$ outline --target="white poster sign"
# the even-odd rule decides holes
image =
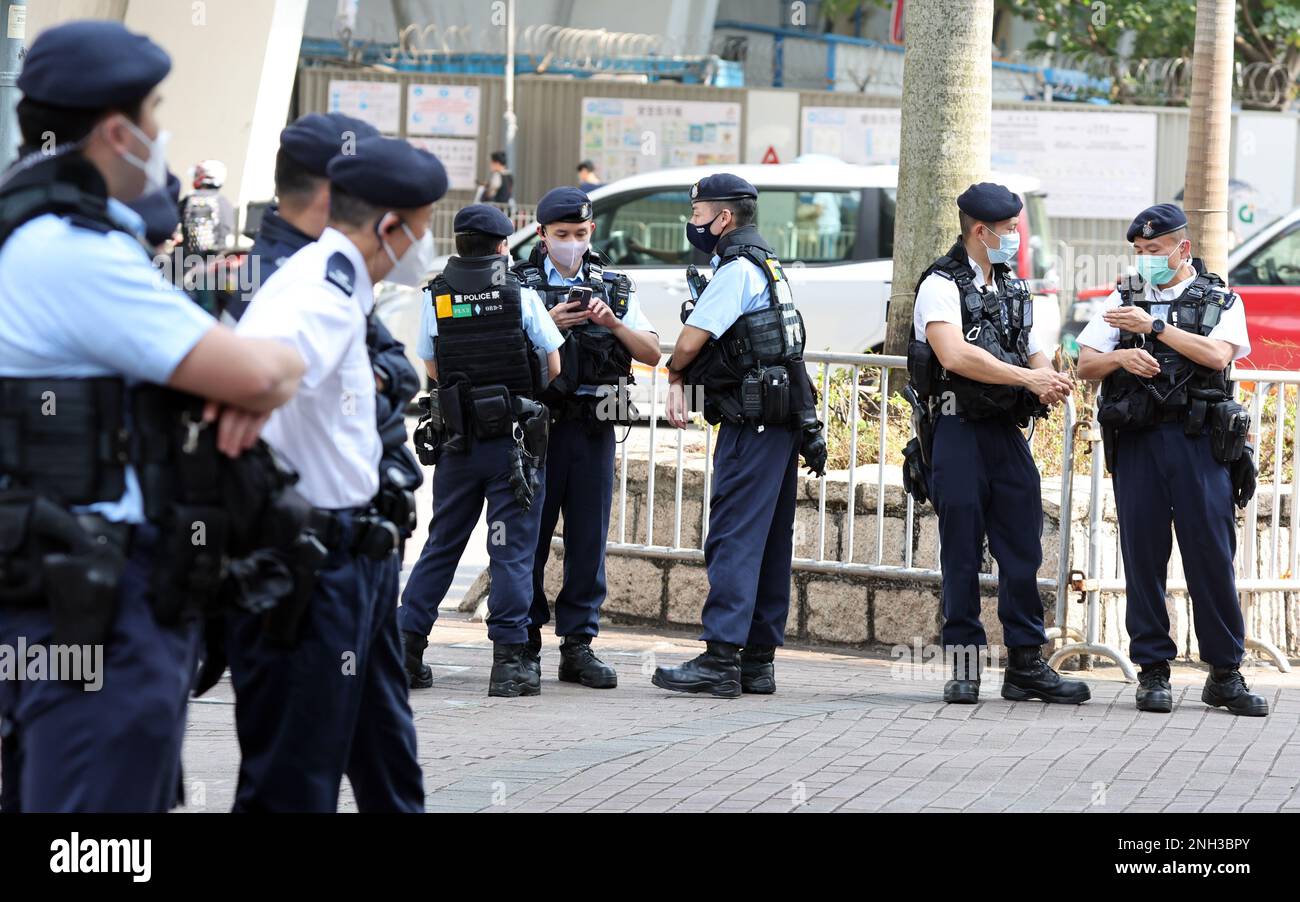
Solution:
[[[342,113],[369,123],[385,134],[394,135],[399,134],[401,96],[399,83],[393,82],[379,82],[330,80],[328,92],[328,111]]]
[[[602,181],[608,181],[656,169],[719,163],[735,163],[740,161],[740,127],[741,105],[737,103],[621,98],[584,97],[582,101],[582,157],[594,161]]]
[[[445,168],[450,190],[473,190],[476,186],[478,140],[474,139],[433,137],[435,138],[411,137],[406,139],[413,145],[426,150],[436,155]]]
[[[480,90],[479,86],[426,84],[412,84],[408,86],[406,128],[406,135],[435,135],[477,138],[479,134],[480,118]]]

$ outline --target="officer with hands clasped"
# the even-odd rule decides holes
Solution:
[[[564,341],[536,291],[522,285],[510,268],[506,238],[515,231],[509,219],[493,206],[475,203],[459,211],[453,221],[457,252],[426,291],[417,351],[435,385],[421,402],[427,412],[414,434],[422,464],[434,464],[434,507],[428,538],[403,592],[400,618],[406,673],[413,689],[432,686],[432,671],[421,659],[440,604],[452,582],[458,562],[486,503],[491,584],[486,625],[495,649],[487,694],[505,697],[540,694],[540,667],[528,647],[529,610],[533,600],[532,572],[544,499],[548,411],[537,399],[549,380],[564,375],[559,350]]]
[[[533,570],[533,597],[529,630],[530,653],[540,659],[541,628],[552,616],[543,584],[553,533],[560,515],[564,517],[564,579],[555,601],[556,633],[562,638],[559,679],[595,688],[611,688],[617,685],[617,671],[594,655],[590,643],[599,630],[598,613],[606,593],[605,550],[613,491],[616,425],[631,426],[633,413],[627,394],[632,359],[654,367],[661,356],[657,333],[642,312],[629,276],[606,268],[607,261],[590,246],[595,227],[590,200],[578,187],[558,187],[544,194],[537,207],[539,241],[529,258],[514,268],[522,282],[539,293],[564,336],[562,376],[553,381],[542,397],[551,413],[545,497]]]
[[[304,368],[296,353],[276,343],[234,335],[160,277],[140,243],[145,222],[125,205],[166,184],[165,135],[158,121],[159,89],[172,64],[160,46],[114,21],[72,21],[39,34],[26,56],[17,84],[24,96],[16,108],[25,154],[0,180],[0,558],[0,644],[7,648],[69,646],[102,656],[94,674],[0,675],[0,808],[9,811],[166,811],[177,801],[187,698],[194,674],[198,619],[223,575],[228,528],[227,498],[213,496],[226,470],[247,461],[264,417],[292,397]]]
[[[382,444],[376,423],[374,375],[366,343],[367,321],[373,314],[373,285],[382,278],[414,285],[430,265],[426,235],[432,204],[446,192],[446,173],[437,158],[400,140],[375,136],[359,139],[351,153],[336,154],[326,170],[331,185],[328,223],[319,240],[292,255],[257,293],[238,325],[238,334],[271,337],[293,349],[307,365],[302,392],[266,423],[265,439],[301,473],[299,489],[315,509],[314,522],[328,556],[293,623],[248,615],[234,617],[227,638],[242,758],[235,810],[335,811],[343,774],[347,775],[361,811],[422,812],[424,796],[397,628],[398,528],[376,507]]]
[[[1184,212],[1174,204],[1158,204],[1138,214],[1125,235],[1136,251],[1136,276],[1125,276],[1080,336],[1079,377],[1103,380],[1098,405],[1108,467],[1113,477],[1127,594],[1126,622],[1132,659],[1141,666],[1136,698],[1139,711],[1170,712],[1173,706],[1169,662],[1177,655],[1166,608],[1165,579],[1172,549],[1171,522],[1181,550],[1201,658],[1212,668],[1202,691],[1202,701],[1240,715],[1267,716],[1268,700],[1250,692],[1240,670],[1246,632],[1235,583],[1236,527],[1233,502],[1244,507],[1255,489],[1253,450],[1247,443],[1251,418],[1233,399],[1227,373],[1233,361],[1250,354],[1243,301],[1192,255]]]
[[[691,409],[701,407],[708,423],[719,425],[705,556],[710,588],[701,613],[706,652],[679,667],[657,667],[651,682],[664,689],[733,698],[745,692],[763,694],[775,692],[774,653],[783,642],[789,603],[799,453],[813,472],[824,472],[826,447],[803,357],[804,329],[780,263],[756,226],[758,192],[747,180],[722,172],[700,180],[691,188],[692,214],[685,231],[691,245],[712,257],[715,274],[693,305],[683,311],[685,325],[669,361],[670,381],[667,414],[672,425],[684,429]]]
[[[1040,650],[1046,639],[1037,575],[1042,560],[1041,539],[1043,516],[1039,474],[1021,427],[1073,392],[1072,378],[1054,370],[1032,333],[1032,301],[1025,285],[1009,269],[1019,247],[1018,218],[1023,202],[1001,184],[981,183],[970,186],[957,200],[961,235],[951,249],[923,273],[916,290],[913,339],[907,356],[911,387],[923,408],[924,427],[920,453],[929,472],[922,480],[939,518],[943,614],[942,643],[955,668],[943,692],[946,702],[975,703],[978,699],[982,653],[988,642],[980,617],[980,574],[985,536],[999,568],[998,614],[1009,653],[1001,694],[1003,698],[1077,704],[1091,698],[1084,682],[1064,679],[1047,665]]]

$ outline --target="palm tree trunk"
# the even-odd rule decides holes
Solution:
[[[1231,102],[1234,32],[1234,3],[1229,0],[1198,0],[1194,46],[1191,102],[1189,118],[1189,138],[1184,199],[1193,254],[1202,258],[1208,270],[1224,275],[1227,267],[1229,149],[1231,130]]]
[[[948,248],[958,233],[956,198],[967,186],[988,176],[990,156],[991,84],[993,0],[916,0],[907,4],[898,190],[894,235],[893,273],[886,342],[886,353],[903,354],[911,337],[915,284],[922,271]]]

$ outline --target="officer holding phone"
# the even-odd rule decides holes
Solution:
[[[540,669],[541,629],[552,617],[544,587],[544,574],[558,517],[564,515],[564,580],[555,602],[556,634],[561,637],[559,679],[593,688],[613,688],[617,683],[617,672],[593,653],[590,646],[599,629],[598,611],[606,596],[605,549],[612,500],[616,425],[629,426],[633,418],[627,393],[632,359],[653,367],[660,359],[658,335],[640,307],[629,277],[606,268],[607,260],[590,247],[595,229],[590,200],[576,187],[558,187],[544,194],[537,208],[539,243],[528,259],[514,269],[522,281],[540,293],[556,326],[564,333],[564,371],[544,395],[552,417],[546,493],[533,568],[533,594],[528,641],[536,666]]]

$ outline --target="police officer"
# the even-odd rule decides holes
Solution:
[[[953,678],[943,689],[946,702],[974,703],[978,700],[981,655],[988,642],[980,618],[979,574],[985,537],[999,568],[999,616],[1009,654],[1001,693],[1003,698],[1079,704],[1091,696],[1083,681],[1062,679],[1043,659],[1043,607],[1037,584],[1043,519],[1039,475],[1021,427],[1072,392],[1071,377],[1054,371],[1032,333],[1032,298],[1008,266],[1018,251],[1020,198],[1001,185],[979,182],[957,197],[961,235],[951,249],[924,272],[917,285],[913,337],[908,356],[912,383],[931,406],[933,429],[929,491],[939,518],[943,614],[942,643],[954,662]]]
[[[558,517],[564,513],[564,580],[555,602],[557,636],[562,637],[559,679],[595,688],[614,688],[618,672],[593,654],[590,645],[599,628],[598,613],[606,594],[605,547],[613,492],[615,425],[631,426],[627,388],[632,358],[654,367],[661,357],[657,333],[642,313],[629,277],[606,268],[606,259],[590,247],[595,226],[589,197],[579,188],[557,187],[543,196],[537,206],[539,242],[528,259],[514,268],[522,282],[539,293],[565,338],[565,374],[543,395],[551,414],[545,497],[533,570],[533,594],[529,632],[529,650],[540,659],[541,629],[552,616],[544,588],[544,574]],[[591,291],[590,299],[568,300],[574,286]]]
[[[558,350],[564,341],[536,292],[522,285],[510,268],[506,238],[515,230],[507,217],[493,206],[475,203],[459,211],[453,221],[457,254],[450,258],[442,274],[431,282],[424,306],[417,351],[435,385],[428,402],[436,424],[432,441],[419,428],[415,439],[424,463],[434,463],[434,509],[426,543],[403,591],[400,615],[406,670],[413,689],[432,686],[432,672],[420,658],[460,558],[486,501],[491,580],[487,624],[494,651],[488,695],[507,697],[540,694],[540,670],[527,647],[530,606],[533,600],[532,571],[545,490],[546,408],[534,402],[549,379],[563,375]],[[545,356],[545,374],[537,353]],[[520,434],[530,437],[522,448]]]
[[[17,83],[24,95],[16,111],[26,154],[0,182],[0,417],[0,519],[5,540],[0,565],[0,644],[8,648],[76,644],[103,647],[96,692],[62,679],[0,680],[0,748],[4,762],[0,808],[26,811],[166,811],[177,799],[186,702],[194,669],[197,634],[189,612],[171,609],[172,553],[180,541],[191,542],[191,523],[147,522],[146,512],[172,500],[166,489],[143,477],[161,457],[180,453],[170,434],[180,430],[195,463],[210,438],[216,405],[225,405],[215,428],[219,449],[234,456],[252,444],[263,416],[292,396],[303,368],[295,353],[275,343],[235,336],[161,279],[140,246],[144,223],[125,204],[165,184],[165,137],[157,118],[158,86],[170,70],[170,59],[159,46],[114,21],[74,21],[46,30],[32,43]],[[210,402],[201,420],[155,422],[147,401],[167,388],[202,396]]]
[[[1165,581],[1171,550],[1171,521],[1181,549],[1202,660],[1211,666],[1201,700],[1240,715],[1267,716],[1267,700],[1250,692],[1240,671],[1245,632],[1234,579],[1235,530],[1234,501],[1244,506],[1254,488],[1254,462],[1246,440],[1249,418],[1232,400],[1227,369],[1251,350],[1242,300],[1192,255],[1184,212],[1174,204],[1158,204],[1140,213],[1126,231],[1136,253],[1137,283],[1127,276],[1080,335],[1079,377],[1103,380],[1098,409],[1114,484],[1127,595],[1126,621],[1132,659],[1141,666],[1136,698],[1139,711],[1171,712],[1170,662],[1177,654],[1166,610]]]
[[[667,415],[672,425],[683,429],[688,419],[686,393],[704,386],[703,411],[709,423],[720,423],[714,459],[713,491],[705,553],[710,588],[701,613],[706,652],[677,668],[657,668],[651,682],[664,689],[733,698],[745,693],[774,693],[774,652],[782,642],[789,604],[793,531],[800,451],[813,472],[824,471],[826,448],[802,354],[803,328],[778,259],[755,227],[758,190],[742,178],[724,173],[703,178],[691,188],[692,215],[685,228],[689,244],[712,257],[715,274],[688,315],[669,362],[670,380]]]
[[[328,224],[319,240],[293,255],[257,293],[236,330],[241,334],[273,337],[295,349],[307,364],[303,391],[266,423],[265,438],[300,472],[299,490],[317,510],[320,537],[330,553],[290,646],[274,641],[261,617],[235,614],[227,638],[242,758],[235,810],[335,811],[343,774],[347,774],[361,811],[422,811],[424,796],[396,622],[396,599],[399,568],[396,527],[375,509],[382,446],[376,426],[374,378],[365,342],[367,318],[373,313],[373,284],[381,279],[413,284],[429,265],[424,240],[433,203],[446,192],[446,174],[437,158],[400,140],[373,136],[358,140],[352,153],[337,154],[326,170],[331,183]]]

